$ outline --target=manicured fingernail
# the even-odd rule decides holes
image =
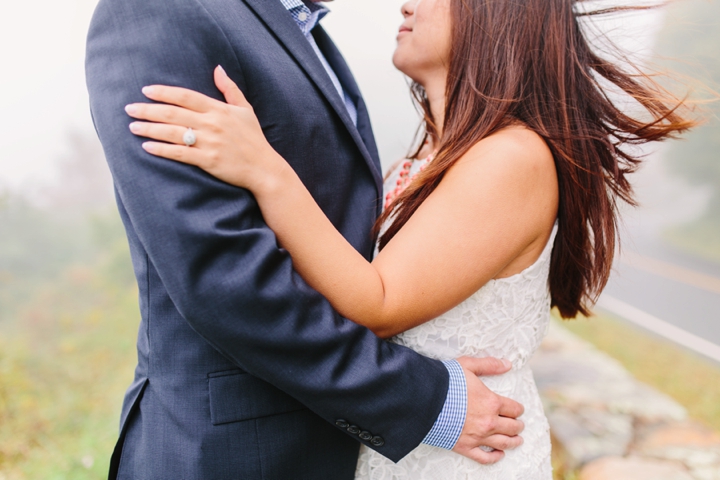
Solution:
[[[228,75],[227,74],[224,69],[221,65],[217,65],[219,66],[217,67],[224,75]]]
[[[151,86],[146,86],[142,88],[142,93],[146,95],[151,95],[153,94],[155,89]]]
[[[505,359],[502,359],[501,361],[503,365],[507,368],[511,368],[512,367],[512,363],[509,361]]]
[[[135,122],[134,122],[129,125],[130,130],[134,133],[138,133],[140,131],[141,127],[139,123]]]
[[[145,142],[142,144],[142,148],[147,151],[150,152],[153,150],[153,146],[151,142]]]
[[[137,108],[135,105],[131,104],[129,106],[128,104],[125,108],[126,113],[130,115],[135,115],[133,114],[137,113]]]

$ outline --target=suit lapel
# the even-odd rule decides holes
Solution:
[[[370,166],[374,176],[379,185],[380,190],[382,190],[382,170],[368,112],[359,88],[347,64],[339,51],[326,32],[320,25],[313,30],[313,35],[319,47],[343,86],[345,91],[356,105],[358,114],[356,127],[360,135],[372,161]]]
[[[374,140],[370,141],[369,145],[373,152],[369,150],[359,131],[355,126],[350,118],[345,105],[312,47],[280,2],[276,0],[243,0],[247,5],[256,13],[305,72],[339,116],[360,150],[373,175],[380,196],[382,192],[382,178],[379,171],[379,164]],[[342,70],[342,76],[336,71],[343,85],[355,90],[347,92],[353,97],[353,92],[359,97],[359,92],[353,80],[351,85],[347,84],[349,72],[344,62],[339,66],[334,54],[328,60],[331,66]],[[366,120],[369,127],[366,110],[363,103],[363,130],[368,130],[364,124]],[[361,127],[360,119],[361,115],[360,108],[358,108],[358,127]],[[371,130],[368,138],[373,139]],[[323,35],[327,37],[323,30]]]

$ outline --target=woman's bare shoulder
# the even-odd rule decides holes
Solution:
[[[478,176],[490,175],[498,180],[512,183],[514,187],[519,188],[527,193],[531,191],[548,193],[549,190],[557,190],[557,173],[553,155],[549,147],[543,138],[535,132],[524,126],[512,126],[501,130],[476,143],[468,151],[451,170],[455,170],[463,175]]]
[[[499,131],[475,144],[447,173],[443,181],[458,196],[470,205],[476,203],[499,202],[497,207],[509,215],[528,214],[538,223],[538,229],[543,230],[554,222],[559,199],[558,180],[554,159],[550,148],[541,136],[528,128],[521,126],[512,126]]]
[[[545,141],[539,134],[527,127],[520,125],[507,127],[483,139],[470,148],[460,161],[468,163],[477,161],[487,164],[498,162],[508,167],[517,167],[534,169],[551,167],[554,172],[554,160],[551,150]]]

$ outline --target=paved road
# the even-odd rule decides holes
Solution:
[[[712,190],[689,185],[666,168],[663,149],[646,152],[648,156],[642,169],[631,177],[641,208],[622,208],[621,223],[622,254],[616,260],[612,277],[598,305],[612,311],[616,315],[704,354],[720,363],[720,264],[700,259],[679,251],[663,241],[664,232],[698,218],[704,214]]]
[[[627,320],[641,325],[702,353],[720,362],[720,265],[705,262],[678,252],[651,238],[640,238],[635,241],[616,262],[613,275],[599,306]]]

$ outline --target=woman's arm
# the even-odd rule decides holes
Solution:
[[[427,321],[457,305],[491,279],[520,271],[534,261],[542,250],[550,233],[557,212],[557,183],[552,156],[543,141],[535,134],[521,128],[507,129],[479,143],[447,173],[441,183],[404,227],[371,264],[356,251],[332,225],[292,169],[267,143],[250,107],[240,93],[221,72],[216,72],[216,81],[231,105],[226,105],[182,89],[156,86],[146,92],[149,98],[173,105],[133,104],[130,114],[136,118],[162,123],[137,123],[132,127],[135,134],[176,144],[149,142],[144,147],[152,154],[196,165],[227,182],[251,190],[256,197],[266,221],[276,234],[280,243],[292,255],[294,267],[310,285],[325,296],[339,313],[385,337],[390,337]],[[193,126],[199,141],[192,147],[182,146],[183,126]]]

